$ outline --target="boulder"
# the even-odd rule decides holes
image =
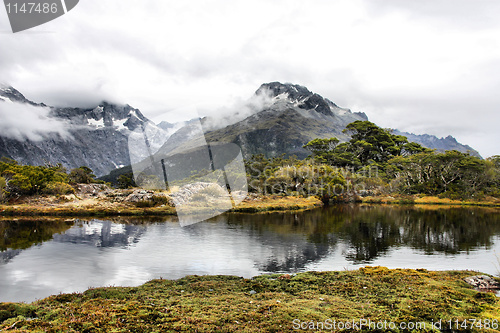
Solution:
[[[465,278],[464,281],[470,285],[478,289],[500,289],[500,283],[494,279],[488,276],[484,275],[480,275],[478,276],[473,276]]]
[[[130,202],[134,203],[144,201],[152,200],[154,193],[153,191],[141,190],[134,190],[132,193],[127,196],[124,200],[126,202]]]
[[[86,197],[97,196],[101,193],[103,193],[111,191],[111,190],[107,185],[103,184],[76,184],[76,189],[78,196],[82,196]]]

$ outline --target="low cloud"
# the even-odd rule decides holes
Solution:
[[[263,90],[246,100],[240,99],[236,100],[231,106],[218,108],[215,112],[211,111],[209,116],[204,124],[204,129],[207,130],[222,128],[243,120],[263,110],[268,107],[274,102],[269,91]],[[203,109],[199,111],[203,114]]]
[[[0,132],[3,136],[22,141],[28,139],[34,141],[40,141],[54,135],[58,135],[64,138],[72,138],[68,130],[69,126],[66,122],[50,117],[50,108],[35,106],[27,104],[5,101],[0,100]]]

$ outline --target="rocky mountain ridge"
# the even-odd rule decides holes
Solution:
[[[260,103],[253,103],[252,112],[243,119],[235,116],[232,123],[222,122],[208,118],[186,122],[183,126],[164,122],[157,125],[145,117],[139,110],[127,105],[119,105],[103,102],[92,108],[63,108],[53,107],[31,101],[13,87],[0,87],[0,107],[8,111],[10,106],[31,106],[35,111],[34,117],[41,117],[45,114],[68,132],[67,136],[45,129],[40,139],[13,137],[0,132],[0,157],[4,156],[12,158],[21,163],[36,165],[62,163],[66,168],[70,169],[84,165],[90,167],[99,176],[107,174],[111,171],[131,164],[128,137],[135,130],[141,139],[143,131],[148,149],[151,153],[168,154],[185,151],[193,139],[193,132],[204,132],[204,138],[207,142],[236,143],[241,147],[245,157],[261,153],[269,157],[278,156],[282,154],[293,155],[303,158],[310,154],[301,146],[315,138],[337,137],[342,141],[350,140],[349,136],[342,132],[346,125],[357,120],[368,120],[366,114],[343,108],[302,86],[288,83],[272,82],[260,86],[252,98],[258,98]],[[453,137],[440,138],[430,135],[416,135],[395,130],[395,134],[400,134],[427,147],[442,150],[454,149],[480,156],[472,147],[458,143]],[[38,121],[35,119],[26,119],[26,121]],[[174,130],[178,131],[171,135]]]
[[[351,139],[348,135],[342,132],[349,123],[359,120],[364,121],[369,119],[364,112],[353,112],[349,109],[343,108],[302,86],[288,83],[273,82],[264,84],[255,92],[255,96],[268,96],[267,101],[259,112],[255,113],[242,121],[232,124],[224,128],[212,130],[208,128],[205,140],[213,142],[232,142],[240,145],[246,157],[255,154],[262,153],[268,157],[278,156],[284,153],[288,155],[297,155],[300,159],[305,157],[310,153],[301,146],[315,138],[324,138],[337,137],[341,142]],[[478,156],[480,154],[469,146],[458,143],[453,137],[441,138],[428,134],[418,135],[393,130],[395,134],[407,136],[410,141],[419,143],[426,147],[439,151],[450,150],[456,150]]]
[[[60,163],[69,170],[84,165],[90,167],[99,176],[106,174],[112,170],[130,164],[127,139],[130,132],[147,123],[149,128],[155,129],[151,136],[151,141],[154,147],[155,138],[163,137],[165,131],[159,128],[145,117],[139,110],[127,105],[119,105],[102,102],[96,107],[87,109],[79,108],[66,108],[48,107],[44,104],[39,104],[29,100],[17,90],[11,87],[0,89],[0,107],[4,107],[8,110],[9,104],[19,106],[28,105],[38,108],[49,108],[48,118],[58,120],[54,124],[63,128],[69,134],[63,137],[59,132],[43,131],[43,140],[35,140],[27,136],[22,141],[17,137],[11,137],[0,134],[0,155],[14,159],[21,163],[39,165]],[[45,110],[40,109],[40,118]],[[37,121],[32,119],[26,119],[26,121]]]

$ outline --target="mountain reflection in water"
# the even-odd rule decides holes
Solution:
[[[500,254],[500,211],[495,209],[465,208],[428,209],[402,206],[397,207],[346,205],[340,205],[303,212],[256,214],[226,214],[201,223],[182,228],[173,217],[141,219],[125,218],[64,221],[50,220],[0,220],[0,301],[29,301],[56,293],[82,291],[90,287],[117,285],[137,285],[154,278],[177,278],[191,274],[230,274],[249,277],[262,273],[277,272],[295,272],[307,270],[335,270],[360,267],[368,264],[407,268],[450,269],[471,269],[497,275],[495,252]]]

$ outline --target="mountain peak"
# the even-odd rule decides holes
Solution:
[[[263,83],[256,92],[256,94],[260,94],[266,92],[272,97],[277,97],[281,95],[286,94],[292,99],[297,100],[301,100],[311,96],[313,93],[303,86],[289,83],[284,84],[276,81],[277,82]]]
[[[34,106],[46,106],[44,103],[38,104],[32,101],[27,99],[23,94],[13,87],[5,84],[0,84],[0,101],[14,102],[25,103],[30,104]]]
[[[265,94],[277,101],[285,100],[286,101],[301,109],[308,110],[313,110],[319,113],[329,116],[333,116],[332,107],[337,108],[335,104],[325,99],[321,96],[308,90],[306,87],[299,85],[288,83],[272,82],[268,83],[262,84],[256,92],[257,95]]]
[[[361,112],[352,113],[351,110],[340,107],[328,99],[324,98],[320,95],[312,92],[304,86],[290,83],[271,82],[262,84],[255,93],[257,95],[266,95],[273,99],[273,102],[287,103],[289,105],[309,112],[313,111],[312,114],[316,113],[318,116],[343,117],[346,115],[355,116],[356,120],[360,118],[364,120],[368,120],[367,116]]]
[[[13,87],[11,87],[11,86],[5,83],[0,81],[0,91],[2,91],[6,90]]]

